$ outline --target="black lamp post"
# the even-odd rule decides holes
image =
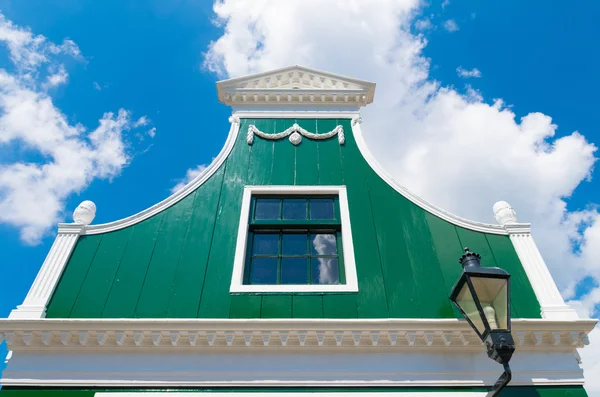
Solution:
[[[485,344],[488,356],[504,366],[505,371],[488,394],[488,397],[496,396],[500,391],[511,379],[511,371],[508,363],[515,349],[515,345],[511,333],[510,304],[510,275],[502,269],[495,267],[481,267],[479,254],[470,252],[468,248],[465,248],[465,253],[459,260],[463,268],[463,273],[451,291],[450,299],[457,307],[474,330]]]

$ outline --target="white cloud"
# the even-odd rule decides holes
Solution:
[[[204,172],[208,165],[206,164],[201,164],[195,168],[191,168],[186,171],[185,177],[177,182],[177,184],[170,189],[171,194],[172,194],[180,190],[184,187],[190,182],[198,176]]]
[[[479,78],[481,77],[481,73],[479,69],[475,68],[471,70],[464,69],[461,65],[456,70],[459,76],[463,78]]]
[[[63,217],[65,200],[73,193],[81,193],[95,178],[109,179],[118,175],[129,160],[123,132],[133,127],[128,111],[121,109],[117,114],[105,113],[94,130],[90,131],[80,124],[73,125],[57,107],[45,89],[66,82],[68,75],[63,65],[55,60],[57,55],[81,58],[80,50],[72,40],[64,40],[60,46],[50,42],[43,36],[34,34],[27,29],[17,26],[0,14],[0,41],[8,47],[11,59],[15,66],[15,73],[0,68],[0,148],[23,147],[40,155],[42,159],[34,161],[24,160],[12,163],[0,163],[0,222],[17,227],[24,242],[35,244]],[[49,75],[45,77],[40,74],[41,65],[46,65]]]
[[[145,126],[149,124],[150,122],[150,118],[149,120],[146,116],[142,116],[133,124],[134,128],[141,126]]]
[[[441,5],[442,9],[443,9],[449,5],[450,4],[450,0],[444,0]]]
[[[429,18],[425,17],[426,18],[419,19],[416,21],[414,25],[417,30],[424,31],[430,29],[432,26],[431,20]]]
[[[102,88],[98,82],[94,81],[93,83],[93,87],[98,91],[101,91],[102,89]]]
[[[457,23],[452,19],[448,19],[450,20],[446,20],[443,24],[443,26],[447,31],[452,32],[458,31],[460,29]]]
[[[516,210],[520,221],[532,223],[536,240],[560,288],[567,293],[587,275],[600,281],[600,266],[596,263],[600,253],[600,217],[594,208],[578,212],[567,212],[566,201],[581,182],[591,177],[596,148],[577,132],[563,133],[560,138],[555,138],[557,127],[549,115],[531,113],[520,119],[500,100],[486,102],[479,93],[470,90],[464,95],[429,78],[429,62],[422,52],[426,42],[422,36],[410,34],[410,25],[420,17],[418,0],[379,0],[372,2],[353,2],[346,6],[336,1],[307,0],[301,4],[291,0],[224,0],[216,2],[214,9],[224,30],[223,35],[211,44],[205,55],[205,67],[223,76],[233,77],[295,64],[300,64],[377,82],[375,102],[363,111],[365,139],[374,155],[398,181],[426,199],[450,211],[469,218],[494,223],[491,207],[497,200],[508,200]],[[573,243],[579,247],[581,253],[572,253]]]
[[[151,136],[149,137],[154,138],[156,134],[156,127],[155,127],[151,128],[151,129],[147,131],[148,136]]]

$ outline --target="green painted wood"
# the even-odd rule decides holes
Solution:
[[[92,261],[97,251],[97,249],[104,235],[81,236],[69,259],[69,266],[67,266],[60,279],[56,289],[48,306],[46,316],[52,318],[65,318],[69,316],[89,269],[89,265]]]
[[[292,310],[291,317],[296,318],[323,318],[323,295],[313,295],[297,294],[292,296]]]
[[[462,272],[462,267],[459,262],[459,258],[462,256],[463,252],[462,246],[457,234],[455,226],[429,213],[426,213],[426,219],[432,239],[433,245],[433,249],[438,259],[439,267],[441,271],[445,290],[448,297],[454,285],[459,278]],[[452,305],[454,317],[462,318],[462,314]]]
[[[231,295],[230,300],[230,309],[229,318],[241,318],[252,319],[261,318],[262,295],[242,294],[237,295]]]
[[[154,248],[165,213],[165,211],[134,226],[132,235],[130,237],[119,268],[102,314],[103,318],[130,318],[134,317],[136,305],[138,300]]]
[[[192,318],[197,316],[203,286],[205,278],[209,254],[212,243],[217,211],[219,204],[224,173],[224,167],[221,167],[203,186],[196,195],[193,206],[189,229],[185,238],[178,267],[170,293],[167,317],[172,318]]]
[[[472,251],[481,255],[481,262],[482,266],[493,267],[497,267],[498,265],[487,240],[485,234],[465,229],[460,227],[456,227],[457,233],[463,247],[467,247]],[[511,318],[520,318],[519,303],[515,301],[511,306]]]
[[[126,228],[117,231],[105,234],[102,239],[85,278],[81,285],[81,289],[69,316],[73,318],[96,318],[101,317],[103,309],[119,267],[125,249],[132,232],[133,228]]]
[[[249,162],[250,148],[246,141],[245,133],[240,133],[233,149],[225,164],[224,175],[213,238],[210,250],[205,280],[202,289],[200,302],[197,317],[202,318],[228,318],[230,310],[230,299],[229,290],[233,268],[233,258],[237,237],[237,229],[239,224],[243,189],[247,179]],[[241,120],[240,131],[246,131],[249,124],[248,120]]]
[[[456,227],[414,205],[391,188],[370,169],[356,146],[349,120],[322,119],[250,120],[244,119],[232,151],[219,170],[191,195],[164,211],[142,222],[114,233],[82,237],[77,244],[48,308],[48,318],[75,316],[112,318],[116,317],[235,318],[261,317],[344,318],[428,317],[433,318],[461,317],[448,302],[449,292],[461,271],[458,260],[465,244],[483,256],[484,265],[503,267],[513,275],[513,316],[539,318],[539,305],[508,237],[483,234]],[[229,294],[243,189],[246,184],[313,185],[347,185],[359,284],[359,293],[305,294]],[[336,137],[325,140],[304,139],[300,145],[294,146],[285,138],[274,142],[256,137],[252,146],[246,143],[247,127],[252,123],[266,133],[280,132],[296,122],[309,131],[325,133],[342,124],[347,142],[341,146]]]
[[[265,295],[262,297],[261,318],[292,318],[292,294],[273,294],[271,295]]]
[[[184,198],[181,202],[165,211],[165,217],[158,236],[134,314],[136,318],[150,318],[167,317],[168,306],[170,293],[178,266],[183,244],[190,222],[195,193]]]
[[[389,317],[389,312],[377,241],[377,237],[375,228],[365,172],[366,168],[366,162],[358,150],[356,143],[352,134],[347,134],[345,144],[342,149],[342,167],[344,171],[344,179],[347,186],[348,199],[354,244],[355,257],[359,287],[359,293],[357,297],[357,309],[359,318],[384,318]],[[350,120],[339,120],[345,131],[351,131]]]
[[[511,316],[518,316],[522,318],[541,318],[541,312],[540,307],[530,282],[508,236],[492,235],[485,235],[486,238],[492,250],[498,266],[504,269],[511,274]]]

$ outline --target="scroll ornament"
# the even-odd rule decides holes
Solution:
[[[295,123],[290,127],[280,133],[272,134],[268,134],[261,131],[256,128],[254,124],[248,127],[247,138],[247,144],[252,145],[254,140],[254,136],[256,135],[264,139],[273,140],[278,140],[289,136],[290,142],[294,145],[300,144],[303,136],[310,139],[321,140],[327,139],[337,135],[340,146],[345,144],[345,138],[343,128],[341,125],[336,126],[333,130],[323,134],[318,134],[309,132]]]

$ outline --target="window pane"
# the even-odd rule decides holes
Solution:
[[[280,219],[280,208],[281,200],[277,199],[257,198],[255,204],[255,220],[276,220]]]
[[[334,220],[334,199],[310,199],[310,219],[315,220]]]
[[[279,249],[279,234],[255,233],[254,238],[252,250],[253,255],[278,255]]]
[[[283,199],[283,219],[290,220],[305,220],[307,217],[307,200],[303,199]]]
[[[281,260],[281,284],[308,284],[308,258],[295,258],[283,257]]]
[[[289,233],[283,234],[282,247],[282,255],[307,255],[307,234],[294,234]]]
[[[336,234],[311,234],[310,240],[311,250],[311,255],[337,255],[337,251]]]
[[[256,257],[252,259],[250,271],[250,284],[277,284],[277,266],[278,258],[268,258]]]
[[[339,284],[339,274],[338,263],[337,258],[311,258],[311,265],[312,267],[311,272],[312,284]]]

